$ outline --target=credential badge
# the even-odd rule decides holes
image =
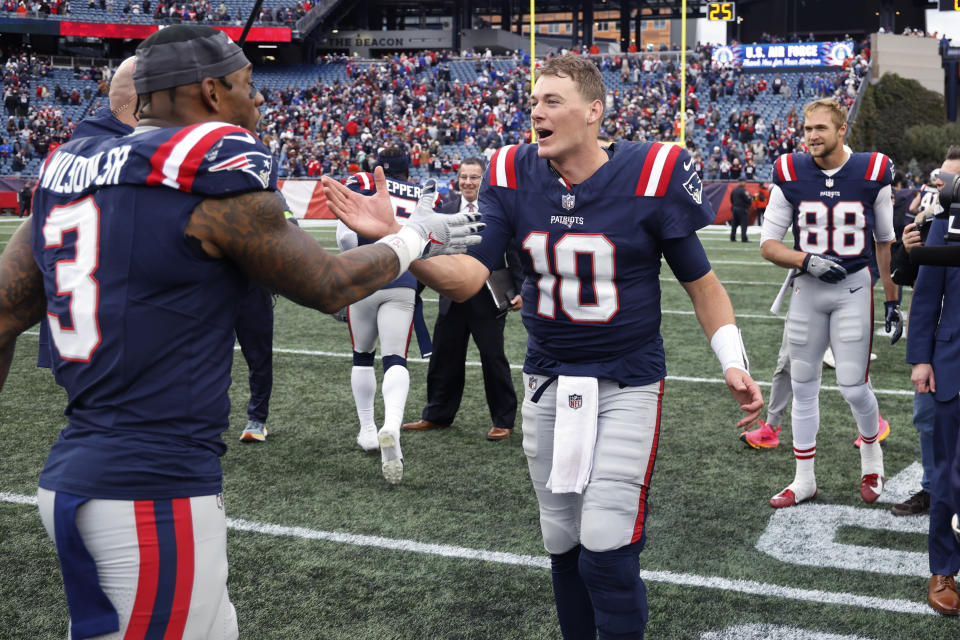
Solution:
[[[563,209],[568,210],[568,211],[573,209],[575,205],[575,194],[563,194],[561,198],[561,202]]]
[[[574,410],[578,409],[582,407],[582,395],[578,394],[570,394],[568,398],[569,407]]]
[[[832,178],[828,177],[825,181],[825,185],[828,189],[829,188],[833,187],[834,183],[834,181]]]

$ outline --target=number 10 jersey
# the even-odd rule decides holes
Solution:
[[[482,183],[479,200],[485,228],[482,243],[468,252],[493,271],[500,263],[508,242],[514,242],[521,253],[524,274],[522,317],[529,336],[524,371],[544,375],[580,375],[615,380],[623,384],[644,385],[662,379],[666,374],[660,326],[660,268],[664,245],[691,237],[715,217],[689,155],[678,146],[655,143],[618,143],[606,151],[610,159],[582,184],[571,185],[554,171],[546,159],[539,157],[536,144],[504,146],[494,155]],[[710,271],[700,247],[700,258],[685,260],[689,265],[671,263],[671,267],[688,282]]]

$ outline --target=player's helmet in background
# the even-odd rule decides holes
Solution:
[[[378,162],[383,169],[386,176],[405,180],[408,178],[410,163],[410,158],[405,149],[398,146],[390,146],[378,150]]]

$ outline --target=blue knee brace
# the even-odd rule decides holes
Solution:
[[[361,352],[353,351],[353,366],[371,367],[374,365],[375,357],[374,353]]]
[[[648,610],[645,585],[639,575],[639,553],[644,541],[640,541],[611,551],[594,552],[584,548],[580,554],[579,563],[580,575],[591,597],[600,640],[629,640],[642,639],[648,618]]]
[[[407,362],[405,357],[397,355],[386,355],[382,357],[383,368],[384,372],[393,366],[401,366],[406,367]]]

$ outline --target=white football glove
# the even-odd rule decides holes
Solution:
[[[440,214],[435,211],[435,206],[438,196],[435,180],[429,179],[422,185],[420,199],[405,226],[416,231],[425,242],[420,258],[427,258],[439,255],[464,253],[470,245],[480,244],[481,239],[479,233],[485,225],[479,222],[481,213]]]
[[[821,280],[828,283],[836,283],[846,277],[847,273],[846,269],[837,263],[835,258],[821,255],[808,253],[804,259],[802,266],[802,271],[807,272]]]
[[[407,222],[397,233],[386,236],[377,242],[389,245],[396,253],[400,261],[400,272],[405,271],[414,260],[446,254],[464,253],[468,246],[480,243],[481,239],[479,232],[486,226],[480,221],[481,213],[438,214],[434,208],[438,196],[435,180],[430,179],[423,184],[419,201]]]

